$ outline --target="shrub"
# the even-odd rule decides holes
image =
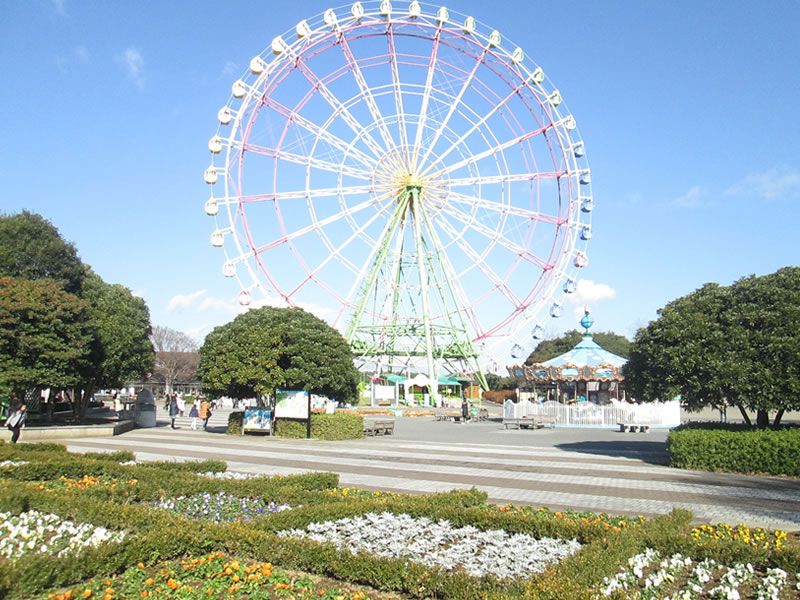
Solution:
[[[312,415],[311,424],[311,434],[312,438],[324,440],[336,440],[355,439],[363,437],[363,416],[352,414],[337,413],[331,414]],[[305,422],[282,419],[278,419],[276,425],[276,435],[287,438],[305,438],[307,434],[307,426]]]
[[[234,411],[229,413],[228,422],[227,426],[226,433],[230,435],[242,435],[243,427],[243,421],[244,411]]]
[[[777,429],[758,429],[742,425],[703,423],[698,424],[692,423],[676,428],[670,432],[667,442],[671,466],[679,468],[748,473],[800,476],[800,463],[795,459],[800,453],[800,427],[784,427]]]
[[[517,395],[516,390],[501,390],[499,391],[487,391],[483,393],[483,398],[484,400],[502,404],[507,400],[517,401]]]

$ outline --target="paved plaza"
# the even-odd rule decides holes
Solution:
[[[189,418],[178,418],[180,429],[170,430],[165,412],[159,410],[159,427],[134,430],[118,436],[63,440],[72,452],[132,450],[141,461],[219,459],[227,461],[230,471],[270,474],[291,474],[312,471],[336,472],[340,477],[340,486],[413,493],[428,493],[475,487],[487,492],[491,502],[646,516],[666,513],[677,507],[692,511],[698,523],[728,523],[800,531],[800,479],[686,471],[667,467],[666,430],[652,430],[647,433],[622,433],[614,430],[553,428],[536,430],[505,430],[499,419],[467,424],[435,421],[433,417],[397,417],[395,435],[349,441],[289,440],[258,435],[230,436],[224,434],[229,410],[215,410],[208,432],[191,430]]]

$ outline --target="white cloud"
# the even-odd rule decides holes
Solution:
[[[595,303],[608,300],[612,300],[616,298],[616,291],[607,284],[597,283],[591,280],[579,279],[577,283],[575,293],[567,296],[568,302],[574,305],[572,311],[575,320],[579,321],[582,317],[584,313],[584,309],[586,305],[590,306]]]
[[[51,0],[51,3],[57,14],[62,17],[66,18],[69,16],[66,10],[66,0]]]
[[[227,61],[223,67],[221,75],[226,78],[234,77],[239,74],[240,69],[238,68],[237,64],[231,61]]]
[[[130,47],[125,49],[122,55],[116,57],[117,62],[121,64],[126,71],[128,77],[134,84],[139,91],[143,91],[145,82],[143,69],[144,67],[144,60],[140,51],[134,47]]]
[[[131,292],[134,297],[144,298],[147,290],[145,289],[140,289]]]
[[[691,187],[686,194],[673,200],[672,204],[683,207],[697,207],[706,194],[704,190],[698,185],[695,186]]]
[[[569,296],[572,303],[584,304],[608,300],[612,300],[616,298],[616,291],[607,284],[597,283],[591,280],[579,279],[576,286],[576,290],[575,294]]]
[[[85,63],[89,61],[89,52],[87,47],[80,45],[73,48],[73,56],[78,62]]]
[[[207,292],[206,290],[198,290],[198,291],[185,295],[175,295],[170,300],[167,307],[167,311],[171,312],[175,310],[189,308],[198,300],[204,296]]]
[[[764,199],[786,198],[800,195],[800,171],[796,169],[791,169],[785,166],[780,168],[774,168],[762,173],[749,175],[726,191],[727,195],[757,194]]]

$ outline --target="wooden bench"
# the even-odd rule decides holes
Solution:
[[[649,431],[650,425],[646,424],[626,423],[620,422],[618,424],[620,428],[620,432],[640,432],[644,433]]]
[[[364,433],[366,436],[385,435],[389,435],[393,434],[395,424],[395,420],[391,418],[372,418],[368,419],[364,419]]]
[[[435,410],[435,420],[440,421],[448,421],[452,420],[457,422],[461,420],[461,414],[460,410],[453,410],[449,411],[443,408],[439,408]]]
[[[518,429],[540,429],[546,426],[550,427],[554,427],[556,423],[555,417],[549,416],[530,416],[532,417],[510,418],[504,418],[503,421],[504,428],[508,429],[510,425]]]

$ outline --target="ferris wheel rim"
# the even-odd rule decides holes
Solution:
[[[325,282],[321,279],[316,279],[315,275],[320,269],[322,265],[318,265],[316,268],[307,266],[300,252],[294,252],[298,263],[302,266],[309,278],[305,279],[304,282],[292,289],[284,290],[277,279],[270,277],[269,268],[263,264],[259,247],[250,235],[244,208],[248,201],[257,201],[252,198],[246,201],[244,195],[236,193],[236,187],[233,181],[230,185],[234,190],[234,194],[230,194],[228,190],[231,163],[230,158],[231,152],[234,148],[234,144],[230,144],[226,157],[225,166],[223,170],[226,174],[225,180],[226,184],[226,192],[224,196],[228,214],[231,225],[228,229],[232,230],[234,222],[241,221],[242,225],[247,233],[248,247],[240,246],[240,240],[235,236],[231,236],[235,241],[238,252],[238,256],[232,257],[228,255],[226,250],[226,264],[231,261],[240,262],[246,262],[250,273],[254,280],[258,281],[249,264],[246,259],[251,258],[261,266],[262,273],[267,277],[270,287],[288,303],[292,305],[294,293],[306,282],[313,280],[325,289]],[[570,211],[574,210],[573,206],[568,206],[568,214],[564,217],[559,218],[551,215],[542,215],[540,211],[534,211],[526,212],[518,207],[510,207],[503,210],[495,203],[487,201],[482,205],[479,203],[484,200],[477,195],[473,197],[455,191],[454,194],[460,194],[460,201],[465,204],[473,200],[473,204],[481,207],[487,210],[495,210],[502,213],[505,220],[509,215],[518,217],[543,218],[543,222],[550,224],[554,224],[560,227],[566,225],[570,220]],[[520,314],[524,312],[532,302],[532,298],[537,295],[553,296],[553,289],[537,289],[535,285],[526,295],[520,297],[511,290],[506,290],[509,294],[509,301],[515,305],[516,309],[493,328],[486,331],[479,331],[474,340],[491,339],[492,334],[510,321],[518,320]],[[499,234],[503,232],[502,225],[505,221],[500,221],[498,225],[499,229],[493,232],[482,227],[477,220],[473,217],[462,218],[462,223],[465,228],[477,229],[487,237],[492,244],[483,250],[484,257],[493,248],[497,245],[504,246],[510,252],[517,256],[516,262],[536,257],[526,257],[525,248],[500,239]],[[470,253],[478,259],[469,269],[487,269],[491,274],[492,270],[482,257],[481,253],[472,248],[466,240],[460,239],[457,235],[447,244],[461,246],[463,252]],[[284,238],[280,240],[275,240],[275,243],[284,243],[292,249],[292,235],[286,227],[281,216],[280,207],[277,201],[280,198],[287,198],[288,192],[280,192],[273,187],[272,200],[276,202],[276,210],[280,224],[284,234]],[[562,265],[559,267],[551,262],[550,257],[546,260],[539,259],[539,266],[545,271],[555,271],[558,276],[551,281],[550,288],[552,288],[557,285],[563,280],[564,274],[556,271],[557,269],[564,271],[565,267]],[[351,194],[356,194],[360,192],[353,186],[342,186],[342,174],[344,167],[343,161],[339,166],[340,170],[338,171],[339,183],[335,194],[338,200],[342,201],[342,197]],[[334,250],[338,247],[331,241],[326,238],[323,225],[317,221],[315,216],[312,216],[313,224],[309,231],[317,234],[327,240],[331,254],[329,258],[333,258],[339,253]],[[561,244],[562,250],[558,252],[555,251],[556,242],[554,242],[552,254],[561,255],[565,246],[569,246],[569,253],[574,255],[576,246],[577,236],[577,232],[570,235],[564,235],[561,239]],[[461,183],[465,186],[475,185],[477,180],[486,184],[505,181],[501,175],[498,175],[493,178],[477,178],[462,177],[461,180],[456,180],[456,183]],[[354,133],[357,133],[357,137],[346,146],[353,153],[345,155],[357,157],[367,168],[370,158],[363,151],[353,148],[356,139],[359,139],[360,134],[354,130]],[[323,195],[324,190],[318,189],[311,189],[308,183],[309,179],[307,176],[305,189],[297,192],[305,192],[305,198],[310,211],[314,211],[312,199],[316,195]],[[390,137],[390,134],[387,135],[387,122],[386,118],[382,116],[375,121],[375,127],[379,130],[376,135]],[[480,299],[470,301],[469,297],[464,293],[462,298],[466,303],[461,307],[468,312],[472,310],[476,302],[480,302]],[[327,290],[343,306],[352,304],[352,300],[348,298],[342,299],[334,289],[330,288]],[[321,167],[322,163],[312,161],[310,154],[306,159],[306,173],[308,174],[312,168]],[[442,208],[442,212],[450,211],[448,214],[457,220],[465,215],[457,213],[451,206]],[[319,142],[321,137],[325,137],[325,126],[318,129],[318,134],[314,141],[314,147]],[[502,274],[494,273],[489,276],[500,285],[504,278]],[[348,30],[356,30],[364,26],[360,23],[367,17],[363,17],[359,22],[353,22]],[[353,213],[349,208],[338,214],[338,217],[348,219]],[[449,117],[449,114],[437,131],[437,137],[443,134],[446,128],[446,123]],[[364,210],[376,203],[373,202],[363,202],[357,206],[359,211]],[[425,158],[429,156],[432,152],[435,144],[430,144],[427,148],[427,153],[422,157],[421,162],[425,163]],[[568,169],[564,172],[560,173],[555,171],[551,172],[551,177],[558,178],[565,176],[571,169]],[[425,91],[424,102],[430,101],[430,89],[426,84]],[[407,23],[407,19],[402,18],[395,22],[388,18],[390,25]],[[383,208],[376,211],[372,218],[375,219],[381,214],[381,211],[385,211],[388,204],[385,204]],[[498,150],[497,146],[493,148],[489,147],[485,152],[489,154],[496,154]],[[396,63],[398,55],[389,53],[388,60]],[[244,161],[239,159],[238,163],[239,175],[241,177]],[[570,187],[573,187],[574,172],[578,169],[572,169],[573,173],[569,175]],[[292,117],[299,116],[299,111],[287,108]],[[348,167],[348,176],[357,176],[358,172]],[[531,182],[541,174],[537,171],[531,174]],[[458,109],[458,102],[455,102],[452,106],[451,114]],[[357,83],[361,94],[366,94],[360,82]],[[349,99],[342,104],[342,110],[347,110],[347,103],[352,99]],[[274,157],[276,171],[278,166],[278,152]],[[405,119],[405,111],[399,113],[399,119]],[[462,274],[454,273],[455,280],[459,280]],[[248,146],[245,138],[242,142],[242,149]],[[519,143],[525,140],[515,140],[515,141],[505,143],[514,144]],[[479,59],[475,64],[475,69],[479,68],[481,62]],[[417,127],[417,136],[423,131],[422,127]],[[242,285],[243,289],[253,289],[254,286],[246,286]],[[399,87],[395,82],[394,91],[398,93]],[[489,44],[482,49],[487,53],[489,50]],[[288,160],[288,154],[281,154],[282,158]],[[231,100],[227,106],[230,108],[235,103]],[[375,141],[371,133],[363,139],[371,138]],[[436,35],[438,36],[442,28],[440,24]],[[337,35],[341,35],[343,30],[336,30]],[[365,144],[369,147],[378,145],[370,143]],[[389,36],[394,44],[394,34]],[[292,47],[292,44],[288,44],[286,52]],[[237,199],[234,202],[228,201],[232,197]],[[572,204],[574,199],[570,195],[570,204]],[[440,46],[435,45],[437,54]],[[364,269],[363,266],[358,273],[363,273]],[[437,163],[435,162],[428,167],[431,168]],[[368,102],[370,110],[372,110],[372,105]],[[551,123],[552,128],[555,129],[556,125]],[[458,204],[455,197],[453,204]],[[330,119],[332,119],[337,115],[331,115]],[[427,114],[422,118],[427,120]],[[405,131],[405,128],[400,128],[400,131]],[[332,141],[328,135],[327,141]],[[324,83],[319,79],[317,83]],[[575,144],[569,137],[571,144]],[[255,147],[247,149],[253,151]],[[440,161],[446,157],[439,157]],[[450,172],[457,170],[454,167]],[[451,150],[452,152],[455,148],[455,144]],[[519,178],[524,176],[516,174]],[[225,125],[220,125],[221,130]],[[389,31],[392,31],[392,27],[389,27]],[[468,159],[462,159],[462,163]],[[588,171],[588,165],[584,168]],[[367,175],[364,171],[361,175]],[[574,182],[576,188],[578,182]],[[363,131],[363,126],[359,131]],[[384,139],[385,144],[388,139]],[[235,210],[231,210],[235,205]],[[463,246],[459,243],[463,241]],[[358,65],[357,60],[354,64]],[[369,90],[368,85],[365,89]],[[295,231],[294,236],[298,235]],[[540,295],[536,292],[542,292]],[[293,155],[291,158],[296,159]],[[580,197],[579,193],[576,198]],[[372,13],[364,13],[368,15]],[[282,39],[286,36],[281,36]]]

